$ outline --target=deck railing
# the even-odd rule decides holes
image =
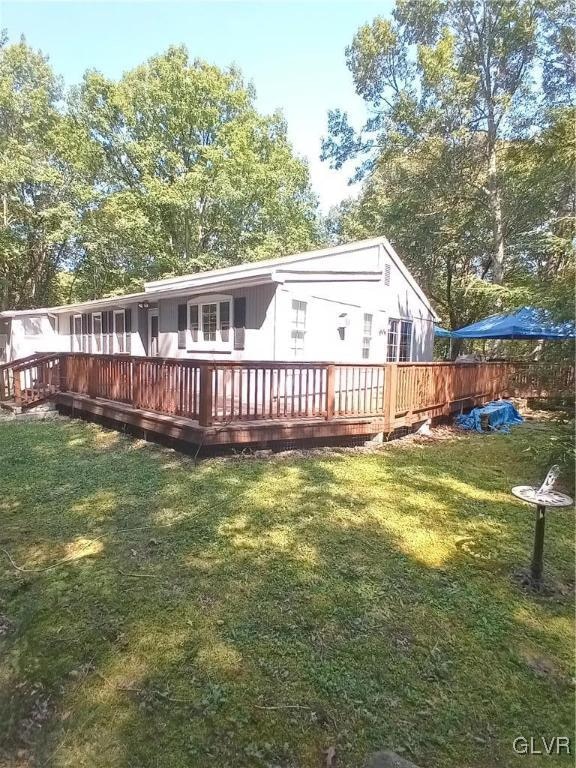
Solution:
[[[28,406],[47,398],[60,391],[129,404],[134,408],[193,419],[203,426],[220,425],[246,421],[355,418],[380,419],[384,430],[389,430],[434,416],[447,415],[456,409],[504,395],[537,396],[574,393],[574,366],[531,363],[408,363],[373,365],[300,362],[217,362],[77,353],[53,353],[11,363],[11,378],[1,371],[0,385],[10,390],[17,404]]]
[[[140,409],[198,419],[199,413],[199,382],[200,366],[191,361],[171,359],[109,355],[78,354],[62,354],[62,390],[126,403]]]

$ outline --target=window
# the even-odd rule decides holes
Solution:
[[[102,329],[102,315],[99,311],[98,313],[93,313],[92,318],[93,347],[93,351],[100,354],[103,350]]]
[[[213,346],[227,346],[231,339],[230,329],[232,324],[232,300],[228,297],[213,297],[210,301],[196,300],[188,304],[189,339],[193,343],[200,341],[209,343]]]
[[[114,333],[116,352],[121,354],[126,351],[125,317],[124,310],[114,311]]]
[[[399,354],[398,358],[400,362],[405,362],[410,361],[411,357],[412,321],[402,321],[401,323],[399,349]]]
[[[387,362],[396,362],[397,358],[398,332],[399,320],[390,319],[388,324],[387,347]]]
[[[29,336],[34,336],[39,335],[43,333],[42,322],[42,317],[31,317],[29,318],[23,318],[22,322],[22,326],[24,331],[24,335]]]
[[[390,318],[388,327],[387,348],[387,362],[407,362],[411,360],[412,325],[412,321],[402,321]]]
[[[218,320],[218,305],[214,303],[202,305],[202,336],[204,341],[211,341],[215,342],[217,338]]]
[[[370,348],[372,333],[373,315],[368,313],[364,313],[363,330],[362,353],[362,359],[369,359],[370,355]]]
[[[299,300],[292,300],[292,312],[291,335],[291,350],[296,357],[304,350],[305,331],[307,303]]]
[[[82,315],[73,315],[73,329],[72,350],[78,352],[82,350]]]

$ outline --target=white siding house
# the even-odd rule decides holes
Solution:
[[[436,312],[386,238],[378,238],[275,259],[146,283],[142,293],[38,310],[0,313],[0,351],[8,361],[40,351],[82,351],[96,353],[146,355],[195,359],[276,361],[293,360],[348,362],[431,361]]]

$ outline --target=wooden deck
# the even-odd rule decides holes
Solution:
[[[366,438],[439,417],[503,396],[539,396],[574,393],[574,367],[516,363],[455,364],[451,363],[407,363],[378,365],[292,362],[219,362],[72,353],[57,353],[32,357],[0,369],[0,400],[8,397],[23,409],[51,399],[76,416],[87,415],[141,430],[151,437],[160,435],[202,446],[242,445],[362,437]]]

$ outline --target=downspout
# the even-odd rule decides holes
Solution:
[[[273,310],[273,361],[276,361],[276,342],[277,324],[276,320],[277,316],[277,300],[278,284],[276,284],[274,295]]]

